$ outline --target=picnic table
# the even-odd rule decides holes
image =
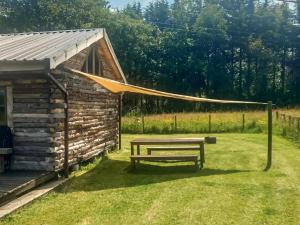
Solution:
[[[131,162],[135,168],[135,161],[143,160],[152,161],[173,160],[177,160],[190,161],[195,159],[195,155],[175,155],[155,156],[149,155],[149,150],[147,155],[141,155],[140,148],[147,145],[153,146],[166,145],[173,145],[165,148],[163,147],[159,147],[156,149],[165,150],[193,150],[198,149],[200,154],[200,167],[202,168],[205,161],[204,148],[205,138],[139,138],[131,141]],[[189,145],[185,147],[175,147],[179,145]],[[197,145],[195,146],[188,147],[191,145]],[[156,150],[153,147],[152,150]],[[136,150],[136,156],[135,153],[135,148]],[[197,160],[197,155],[196,158]]]

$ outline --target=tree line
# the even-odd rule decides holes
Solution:
[[[128,4],[123,10],[112,10],[108,1],[102,0],[1,0],[0,5],[0,33],[102,27],[106,28],[122,67],[130,83],[160,90],[182,94],[212,98],[263,101],[271,100],[280,106],[295,106],[300,104],[300,1],[298,0],[292,5],[286,1],[258,0],[174,0],[171,4],[166,0],[156,0],[143,8],[139,2]],[[132,95],[125,99],[125,108],[127,112],[133,109],[142,110],[146,112],[197,110],[201,105],[165,99],[150,97],[139,97]]]

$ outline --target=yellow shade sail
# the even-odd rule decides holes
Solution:
[[[244,101],[222,100],[214,99],[202,98],[177,94],[165,92],[155,90],[141,87],[123,83],[109,79],[93,75],[76,70],[72,69],[68,69],[71,71],[77,74],[92,80],[101,85],[110,91],[114,93],[120,93],[127,92],[155,96],[164,97],[183,100],[197,102],[219,103],[227,104],[231,103],[232,104],[258,104],[265,105],[268,103],[256,102]]]

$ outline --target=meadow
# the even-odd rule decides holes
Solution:
[[[166,224],[237,225],[259,225],[264,224],[269,225],[292,225],[299,224],[300,216],[300,151],[293,143],[279,136],[274,136],[274,154],[273,167],[267,172],[263,171],[266,161],[266,135],[261,133],[257,134],[215,134],[219,142],[215,145],[206,145],[206,163],[204,169],[196,171],[192,163],[141,163],[134,172],[131,168],[129,160],[129,141],[138,137],[160,137],[166,135],[123,135],[123,149],[118,152],[110,153],[106,158],[98,159],[94,162],[82,167],[80,171],[73,173],[71,178],[66,184],[15,213],[0,221],[1,225],[42,225],[106,224],[121,224],[126,225],[137,224]],[[182,134],[178,135],[167,135],[174,137],[192,137],[199,136],[199,134]]]
[[[249,133],[267,133],[267,111],[235,111],[233,112],[192,113],[182,113],[147,115],[124,116],[122,119],[122,132],[130,134],[164,134],[197,133],[232,133],[236,132]],[[298,119],[300,119],[300,109],[273,109],[273,130],[274,134],[282,136],[299,143],[300,135],[300,131]],[[293,119],[289,122],[289,115]],[[285,119],[281,116],[285,114]]]
[[[122,120],[122,133],[138,133],[161,134],[184,133],[206,133],[211,132],[215,133],[234,132],[241,132],[241,131],[257,133],[262,131],[266,124],[266,112],[262,111],[253,111],[249,112],[228,112],[206,113],[186,113],[164,114],[141,116],[125,116]],[[243,113],[245,119],[243,124]]]

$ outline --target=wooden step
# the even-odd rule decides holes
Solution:
[[[55,172],[37,171],[8,171],[5,173],[0,175],[0,206],[11,200],[16,198],[40,185],[49,181],[57,178],[57,173]]]

